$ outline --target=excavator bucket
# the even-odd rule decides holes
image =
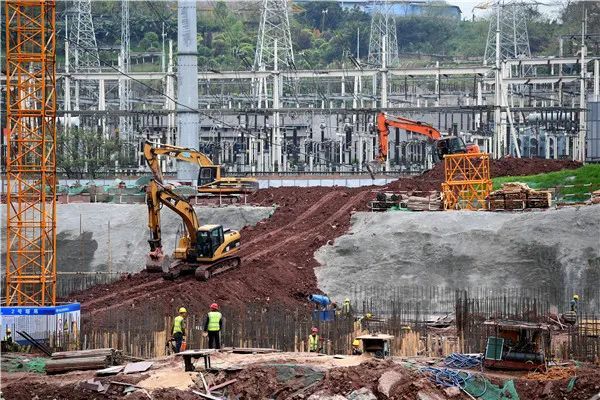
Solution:
[[[171,263],[171,260],[169,256],[162,253],[151,252],[146,255],[146,272],[162,272],[166,269],[167,271]]]

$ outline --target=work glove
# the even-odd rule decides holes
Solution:
[[[203,337],[207,337],[208,336],[208,332],[204,331],[202,334]]]

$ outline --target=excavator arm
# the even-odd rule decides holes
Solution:
[[[144,145],[144,156],[151,171],[154,176],[159,182],[163,182],[163,178],[158,159],[158,156],[165,156],[198,165],[206,174],[201,173],[202,179],[198,183],[198,189],[200,193],[217,194],[227,194],[250,193],[255,192],[258,188],[258,183],[255,179],[249,178],[221,178],[221,166],[214,164],[210,158],[205,154],[199,151],[193,149],[171,145],[161,144],[155,145],[147,140]]]
[[[416,121],[401,117],[393,116],[381,112],[377,114],[376,122],[379,142],[379,152],[377,160],[380,163],[384,163],[387,159],[389,151],[389,127],[395,127],[426,136],[433,140],[439,140],[442,136],[438,130],[432,126],[424,122]]]
[[[155,178],[162,182],[162,174],[158,160],[158,156],[162,155],[174,158],[178,160],[189,162],[197,165],[200,167],[214,167],[215,165],[210,158],[203,153],[193,149],[170,145],[162,144],[155,146],[147,140],[144,145],[144,156],[151,171]]]
[[[186,243],[185,249],[196,249],[197,237],[197,232],[200,226],[197,215],[189,202],[155,179],[150,181],[147,190],[148,224],[150,232],[150,238],[148,241],[150,245],[150,251],[147,258],[146,265],[148,270],[162,270],[165,256],[162,250],[162,242],[160,222],[160,212],[163,205],[170,209],[180,216],[183,222],[186,232],[184,236]]]

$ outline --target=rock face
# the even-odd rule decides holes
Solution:
[[[501,286],[515,288],[544,288],[561,293],[598,292],[592,288],[598,280],[598,268],[600,264],[600,248],[598,238],[598,227],[600,223],[600,206],[592,206],[523,213],[459,212],[413,212],[355,213],[352,219],[352,227],[349,233],[336,239],[333,246],[324,246],[315,254],[322,267],[315,269],[319,287],[332,298],[341,301],[358,282],[366,287],[439,286],[450,288],[469,288]],[[587,297],[586,303],[595,306],[600,299]],[[361,299],[352,299],[360,304]]]

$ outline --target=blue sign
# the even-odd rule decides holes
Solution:
[[[34,306],[26,307],[21,306],[9,307],[0,307],[0,315],[7,316],[23,316],[46,315],[56,315],[76,311],[81,311],[80,303],[71,303],[55,306],[48,306],[38,307]]]

